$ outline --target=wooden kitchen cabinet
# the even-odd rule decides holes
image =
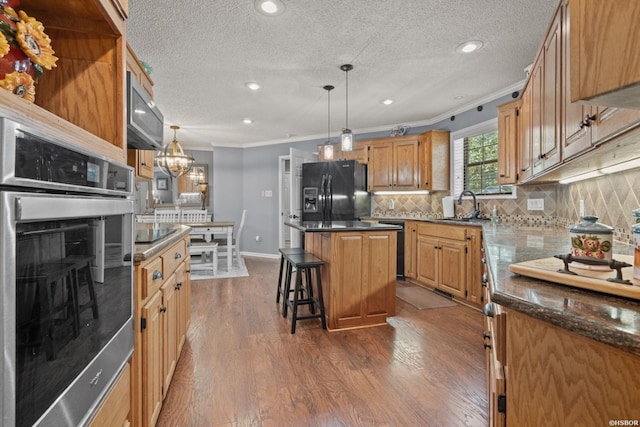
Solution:
[[[135,325],[134,338],[134,354],[132,360],[132,425],[151,426],[155,425],[183,346],[190,321],[190,281],[188,273],[190,258],[187,249],[189,235],[185,233],[175,236],[174,240],[150,258],[135,263],[135,283],[134,316]]]
[[[482,291],[482,228],[474,226],[450,225],[439,222],[419,221],[406,221],[405,226],[405,279],[430,289],[439,289],[450,294],[459,302],[478,308],[484,303],[484,297]]]
[[[147,180],[153,180],[154,176],[154,163],[155,151],[151,150],[143,150],[127,149],[127,164],[135,169],[135,175],[136,179]]]
[[[471,303],[477,306],[484,304],[484,296],[482,292],[482,277],[484,265],[483,262],[485,260],[483,250],[482,231],[482,227],[467,227],[466,231],[468,244],[467,271],[467,285],[466,300]]]
[[[419,188],[424,190],[437,191],[448,191],[450,188],[450,134],[448,131],[436,130],[431,130],[420,135],[420,149],[419,153],[420,173]]]
[[[532,155],[533,139],[533,111],[532,107],[533,93],[533,84],[529,83],[523,91],[521,97],[521,105],[518,117],[518,138],[517,157],[518,183],[523,183],[530,179],[533,174],[533,159]]]
[[[523,100],[517,99],[498,106],[498,185],[517,184],[518,165],[517,164],[518,158],[517,147],[519,142],[518,115]]]
[[[35,120],[51,126],[54,131],[64,133],[66,140],[79,147],[126,164],[126,140],[124,79],[126,50],[125,36],[126,26],[122,11],[123,7],[112,0],[77,0],[53,3],[36,0],[22,0],[21,8],[42,22],[48,35],[54,43],[55,53],[59,58],[56,69],[44,73],[37,86],[35,106],[5,91],[0,96],[0,101],[8,117],[28,122]]]
[[[571,70],[571,101],[584,100],[597,105],[611,106],[636,109],[640,108],[640,46],[637,42],[640,38],[640,3],[636,0],[619,0],[612,2],[593,0],[570,0],[571,14],[570,22]]]
[[[369,145],[368,190],[373,191],[404,190],[419,190],[419,135],[411,135],[392,138],[385,138]]]
[[[142,64],[129,44],[127,42],[127,52],[126,63],[127,71],[130,71],[143,88],[144,88],[151,98],[153,99],[153,82],[150,77],[142,66]]]
[[[325,261],[321,269],[324,302],[327,315],[327,326],[329,330],[357,328],[385,324],[387,318],[395,315],[395,295],[397,248],[397,231],[393,230],[359,231],[321,233],[317,232],[305,232],[305,247],[317,257]]]
[[[416,263],[417,259],[416,253],[417,249],[417,231],[418,221],[405,221],[405,232],[404,236],[405,242],[404,254],[405,266],[404,268],[405,278],[412,279],[417,279]]]
[[[637,420],[640,415],[640,394],[637,389],[640,379],[640,357],[552,324],[513,310],[508,310],[506,324],[505,357],[506,426],[577,425],[590,426],[611,425],[611,420]]]
[[[430,287],[442,290],[462,299],[466,298],[467,252],[466,228],[430,223],[420,223],[417,228],[416,273],[418,282],[423,283]]]
[[[141,316],[144,320],[141,335],[140,355],[138,357],[141,362],[140,381],[142,385],[142,397],[141,418],[143,426],[154,426],[158,418],[161,409],[163,398],[163,350],[162,297],[161,292],[156,292],[141,309]]]
[[[131,424],[129,419],[131,403],[131,373],[130,364],[127,364],[119,375],[110,391],[101,403],[96,413],[90,422],[88,427],[127,427]]]
[[[562,67],[562,39],[561,26],[562,10],[558,8],[552,20],[551,26],[539,55],[538,66],[536,70],[536,82],[540,87],[540,105],[536,107],[541,109],[540,114],[541,121],[539,130],[540,134],[539,140],[534,137],[533,154],[533,174],[537,174],[558,164],[561,160],[561,126],[562,122],[561,111],[562,81],[561,77]]]

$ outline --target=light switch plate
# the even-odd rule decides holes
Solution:
[[[544,210],[544,199],[528,199],[527,202],[527,209],[531,211],[535,211]]]

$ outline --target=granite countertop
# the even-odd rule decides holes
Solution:
[[[492,301],[508,309],[515,310],[598,341],[609,344],[640,356],[640,301],[612,296],[605,294],[520,276],[509,271],[509,264],[530,260],[547,258],[557,254],[570,253],[570,238],[567,228],[552,226],[529,226],[484,224],[483,231],[487,260],[492,282],[491,296]],[[629,255],[633,254],[633,246],[614,242],[614,254]]]
[[[417,217],[383,217],[376,216],[372,217],[366,217],[360,218],[364,220],[387,221],[415,221],[435,223],[454,225],[472,226],[476,226],[480,227],[490,222],[490,218],[483,218],[473,219],[453,217],[451,218],[439,218]]]
[[[134,252],[134,262],[139,262],[149,259],[158,254],[174,243],[180,240],[190,233],[191,228],[187,226],[179,224],[164,224],[142,223],[136,223],[136,234],[144,235],[146,241],[146,236],[153,234],[153,229],[161,225],[163,229],[167,230],[168,234],[150,243],[135,243]]]
[[[359,221],[333,221],[329,222],[315,221],[286,221],[285,224],[304,232],[325,232],[360,231],[393,230],[401,230],[402,227],[395,225],[374,223]]]

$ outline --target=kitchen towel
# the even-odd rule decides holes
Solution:
[[[446,218],[451,218],[455,216],[454,209],[454,204],[453,197],[451,196],[446,196],[442,198],[443,210],[443,216]]]

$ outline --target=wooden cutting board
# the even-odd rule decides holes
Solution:
[[[578,274],[573,275],[557,272],[565,268],[562,260],[553,257],[511,264],[509,267],[510,271],[525,276],[561,284],[619,296],[633,299],[640,300],[640,280],[633,278],[633,267],[622,268],[623,278],[631,281],[632,285],[621,284],[607,281],[606,278],[616,278],[616,270],[599,270],[584,268],[579,268],[569,265],[569,270]],[[613,255],[614,260],[623,261],[633,265],[633,256],[619,255]]]

